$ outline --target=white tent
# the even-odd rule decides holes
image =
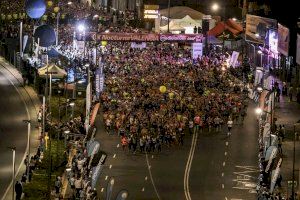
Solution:
[[[38,68],[38,72],[39,76],[46,77],[47,75],[47,70],[49,74],[52,74],[52,78],[62,78],[67,75],[67,72],[63,69],[60,68],[54,64],[49,64],[51,65],[46,65],[43,67],[39,69]]]
[[[188,15],[181,19],[174,19],[170,20],[170,29],[171,31],[176,30],[185,30],[189,27],[195,28],[193,27],[197,26],[196,27],[200,26],[200,23],[196,20],[193,19]],[[161,31],[167,31],[168,27],[168,25],[165,25],[160,27]]]
[[[191,8],[184,6],[175,6],[170,8],[170,19],[182,19],[188,15],[189,16],[193,19],[196,20],[202,20],[205,14],[202,13]],[[160,10],[160,15],[166,17],[168,17],[169,11],[168,7],[167,9],[164,9]]]

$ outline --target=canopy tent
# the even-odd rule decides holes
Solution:
[[[174,19],[170,20],[170,24],[169,27],[170,31],[184,30],[188,27],[192,27],[192,28],[196,26],[196,27],[199,26],[199,22],[198,22],[190,17],[189,15],[188,15],[181,19]],[[160,29],[162,31],[167,31],[168,29],[168,25],[164,25],[166,26],[161,26]]]
[[[175,6],[170,8],[170,19],[182,19],[188,15],[191,19],[198,20],[202,20],[205,14],[202,13],[191,8],[184,6]],[[168,16],[169,8],[160,10],[160,15],[165,17],[169,17]]]
[[[224,31],[228,31],[234,35],[235,36],[236,36],[243,32],[243,27],[232,20],[230,19],[225,22],[219,22],[215,27],[210,30],[209,30],[207,34],[210,36],[220,36]]]
[[[52,78],[62,78],[67,75],[67,72],[63,69],[60,68],[54,64],[49,64],[51,65],[46,65],[43,67],[39,69],[38,68],[38,72],[39,76],[44,77],[48,76],[47,75],[47,72],[48,70],[48,74],[52,74]]]

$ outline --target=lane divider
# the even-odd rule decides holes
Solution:
[[[196,131],[193,136],[190,150],[188,159],[185,170],[184,179],[184,191],[186,200],[191,200],[191,197],[189,189],[189,179],[190,171],[192,164],[193,159],[196,146],[198,134]]]

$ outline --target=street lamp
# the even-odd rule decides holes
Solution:
[[[12,167],[13,171],[12,169],[12,200],[16,199],[15,198],[15,188],[14,190],[15,184],[15,155],[16,147],[7,147],[12,150],[13,154],[13,158]]]
[[[29,165],[30,159],[30,140],[31,124],[31,120],[23,120],[24,123],[27,123],[27,138],[28,136],[27,141],[27,147],[28,145],[27,150],[28,159],[27,162],[27,167],[26,165],[27,169],[27,181],[29,181],[29,171],[30,163]]]
[[[262,55],[263,57],[263,52],[260,50],[258,50],[257,53],[260,54],[260,59],[261,57],[260,62],[260,66],[263,67],[263,59]]]
[[[74,108],[75,104],[76,103],[72,102],[68,105],[70,105],[72,109],[71,118],[73,118],[74,112]]]
[[[224,49],[225,43],[224,45],[225,40],[225,36],[224,32],[226,27],[225,22],[225,8],[226,10],[225,6],[221,8],[219,5],[220,4],[214,3],[213,3],[211,7],[211,10],[214,12],[216,12],[220,10],[221,9],[223,9],[223,20],[224,26],[222,32],[222,36],[223,44],[222,51],[224,54]]]
[[[85,32],[86,34],[86,28],[85,24],[82,23],[77,25],[77,30],[81,33],[83,34],[84,40],[84,54],[83,54],[85,58],[85,54],[86,50],[85,51],[86,47],[86,37]]]

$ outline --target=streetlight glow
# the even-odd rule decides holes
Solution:
[[[258,50],[258,54],[262,54],[263,52],[260,50]]]
[[[73,3],[70,1],[66,4],[71,5]]]
[[[84,24],[79,24],[77,27],[78,31],[83,32],[84,32],[86,28]]]
[[[232,18],[233,21],[237,21],[237,19],[236,18]]]
[[[260,108],[256,108],[255,111],[257,115],[258,113],[258,115],[262,113],[262,109]]]
[[[219,10],[219,5],[216,3],[214,3],[211,8],[214,12],[215,11]]]
[[[257,38],[260,37],[259,33],[255,33],[255,37]]]

